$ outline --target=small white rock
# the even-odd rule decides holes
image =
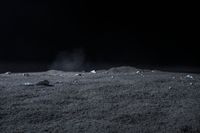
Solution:
[[[175,79],[175,77],[172,77],[172,79]]]
[[[194,79],[192,78],[194,77],[190,75],[186,75],[186,78]]]
[[[79,74],[75,74],[75,76],[82,76],[82,74],[78,73]]]
[[[171,85],[170,87],[169,85],[168,89],[172,89]]]
[[[24,83],[25,86],[33,86],[35,84],[28,82]]]
[[[140,72],[141,71],[136,71],[136,74],[139,74]]]
[[[191,85],[193,85],[192,81],[190,84]]]
[[[93,70],[89,73],[91,73],[95,74],[96,72],[97,71]]]

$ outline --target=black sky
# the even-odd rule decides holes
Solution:
[[[27,61],[50,62],[62,51],[72,51],[75,49],[81,49],[85,52],[87,60],[95,62],[115,62],[130,64],[172,64],[198,65],[197,50],[191,45],[180,44],[180,35],[182,34],[178,27],[182,24],[178,20],[180,16],[177,5],[170,3],[145,3],[118,1],[82,1],[78,0],[64,1],[59,0],[55,1],[39,0],[8,0],[1,2],[0,42],[1,43],[0,56],[0,61]]]

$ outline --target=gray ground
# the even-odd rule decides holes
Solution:
[[[19,73],[13,73],[0,74],[0,133],[27,132],[40,133],[38,132],[65,133],[139,133],[155,133],[160,132],[165,133],[187,132],[200,133],[200,74],[173,73],[147,70],[141,70],[130,67],[120,67],[107,70],[97,71],[97,73],[84,72],[80,73],[76,72],[64,72],[51,70],[46,72],[25,74]],[[43,83],[42,80],[48,80]]]

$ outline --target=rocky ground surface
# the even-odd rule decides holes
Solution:
[[[0,74],[0,133],[19,133],[28,132],[37,133],[41,132],[62,133],[149,133],[200,133],[200,74],[179,73],[165,72],[153,70],[144,70],[131,67],[120,67],[105,70],[86,72],[66,72],[51,70],[46,72],[32,73],[6,73]]]

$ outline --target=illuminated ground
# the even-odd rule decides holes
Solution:
[[[130,67],[120,67],[107,70],[96,71],[96,73],[86,72],[65,72],[52,70],[47,72],[23,74],[21,73],[12,73],[0,74],[0,133],[27,132],[37,132],[81,133],[85,132],[94,133],[145,133],[150,133],[165,132],[169,133],[184,132],[200,133],[200,74],[177,73],[146,70],[141,70]],[[48,80],[50,84],[37,84],[39,81]]]

